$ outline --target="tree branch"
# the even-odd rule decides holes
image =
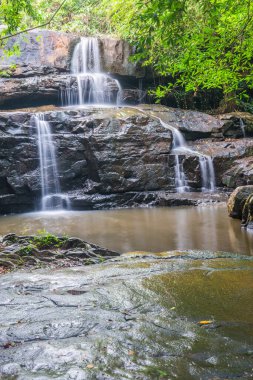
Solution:
[[[63,0],[59,7],[57,9],[48,21],[40,25],[38,25],[34,27],[29,28],[16,33],[5,36],[0,38],[0,41],[2,41],[18,35],[34,30],[38,28],[41,28],[46,26],[50,24],[53,20],[56,15],[60,10],[64,4],[67,0]]]

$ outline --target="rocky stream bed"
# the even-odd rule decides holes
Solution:
[[[253,331],[253,307],[252,303],[253,289],[253,258],[223,253],[192,251],[174,251],[157,254],[140,252],[118,255],[79,241],[79,246],[83,245],[82,251],[88,248],[90,258],[97,260],[100,253],[104,259],[96,265],[64,267],[54,266],[52,256],[49,265],[42,260],[44,268],[36,269],[26,268],[1,275],[0,352],[0,373],[2,379],[37,380],[56,379],[60,380],[109,379],[245,379],[252,379]],[[18,239],[24,246],[26,238],[9,235],[2,244],[9,246],[16,244]],[[76,238],[63,243],[70,246],[66,257],[74,256],[73,246],[78,245]]]

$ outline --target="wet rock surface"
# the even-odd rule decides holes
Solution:
[[[253,136],[253,115],[249,113],[245,112],[234,112],[226,114],[220,115],[219,114],[218,118],[221,122],[223,126],[222,127],[223,135],[227,137],[238,138],[238,137]]]
[[[195,379],[230,379],[234,378],[249,379],[252,375],[252,328],[253,264],[252,259],[228,254],[190,251],[186,252],[173,251],[159,254],[144,253],[127,254],[98,265],[60,269],[15,272],[0,276],[1,292],[0,335],[0,373],[3,379],[99,379],[162,379],[166,378]]]
[[[140,105],[139,108],[145,112],[150,116],[157,117],[169,125],[181,131],[191,149],[197,153],[183,152],[180,156],[180,160],[185,170],[190,187],[194,189],[199,189],[201,180],[198,154],[207,155],[212,158],[214,166],[216,178],[216,185],[219,187],[224,187],[232,189],[238,186],[253,184],[252,164],[253,146],[253,140],[249,137],[243,137],[242,128],[240,119],[245,125],[246,136],[251,136],[250,131],[252,120],[252,115],[247,113],[237,113],[220,115],[216,117],[199,112],[178,109],[156,105]],[[224,127],[228,119],[230,126]],[[231,129],[234,133],[227,133]]]
[[[0,145],[1,149],[0,166],[0,213],[6,213],[31,211],[39,208],[39,201],[41,190],[38,146],[34,118],[35,113],[41,111],[50,125],[56,150],[56,155],[62,192],[70,197],[73,209],[96,209],[118,207],[129,207],[141,205],[182,205],[195,204],[187,194],[183,204],[178,195],[170,196],[175,190],[175,154],[171,151],[172,141],[172,131],[160,124],[159,117],[170,126],[181,129],[187,124],[190,128],[194,123],[194,130],[201,138],[193,137],[194,141],[189,141],[189,146],[195,153],[190,151],[179,154],[179,159],[183,166],[191,189],[197,191],[201,190],[201,180],[199,155],[208,155],[213,158],[217,187],[225,187],[229,190],[239,185],[253,184],[251,163],[253,150],[253,143],[251,138],[236,139],[213,137],[221,132],[221,126],[214,117],[197,112],[193,124],[191,112],[183,111],[184,117],[178,116],[179,110],[154,105],[151,110],[150,105],[137,107],[116,107],[112,108],[90,107],[85,109],[45,107],[20,111],[6,111],[0,113]],[[211,133],[209,138],[202,138],[206,133]],[[203,201],[207,195],[203,195]]]
[[[228,212],[230,217],[241,219],[242,223],[241,222],[242,227],[246,228],[249,230],[253,230],[253,186],[241,186],[236,189],[230,196],[228,200]]]
[[[159,122],[132,110],[116,109],[88,110],[64,110],[48,112],[44,114],[46,120],[50,122],[57,151],[58,166],[62,191],[69,194],[71,198],[83,196],[83,203],[87,199],[86,195],[95,195],[99,204],[101,196],[115,194],[115,196],[131,192],[157,191],[164,189],[169,189],[174,180],[168,170],[168,157],[171,145],[171,133],[163,128]],[[8,212],[32,210],[40,195],[40,178],[37,139],[35,125],[31,113],[13,112],[15,113],[1,113],[0,118],[2,157],[0,161],[0,177],[3,184],[0,197],[1,211]]]
[[[118,256],[118,253],[105,249],[93,244],[84,241],[78,238],[59,237],[44,232],[37,236],[18,236],[13,233],[7,235],[2,238],[0,244],[0,267],[2,271],[6,270],[10,271],[20,268],[37,268],[50,266],[50,268],[57,267],[66,267],[76,265],[90,265],[96,263],[102,262],[114,256]]]
[[[234,217],[232,218],[242,219],[242,214],[245,203],[248,197],[253,194],[253,187],[252,185],[250,186],[242,186],[235,189],[230,196],[227,204],[229,216]]]
[[[219,119],[215,117],[201,112],[168,107],[152,104],[151,106],[142,104],[140,108],[151,115],[161,118],[164,122],[179,130],[184,135],[187,140],[193,140],[208,137],[222,137],[222,123]]]

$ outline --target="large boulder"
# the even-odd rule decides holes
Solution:
[[[242,226],[245,227],[250,230],[253,230],[253,193],[251,193],[247,198],[244,205],[242,213]]]
[[[248,185],[250,186],[242,186],[235,189],[231,195],[229,199],[227,204],[229,216],[234,218],[241,219],[242,219],[243,208],[248,197],[253,194],[253,185]]]

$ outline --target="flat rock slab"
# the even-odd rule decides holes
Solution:
[[[253,334],[253,258],[217,253],[191,251],[185,252],[172,251],[158,254],[146,253],[135,253],[122,255],[107,262],[89,267],[78,267],[56,270],[21,271],[0,276],[1,296],[0,329],[0,375],[5,379],[29,380],[64,379],[204,379],[248,379],[252,377]]]

